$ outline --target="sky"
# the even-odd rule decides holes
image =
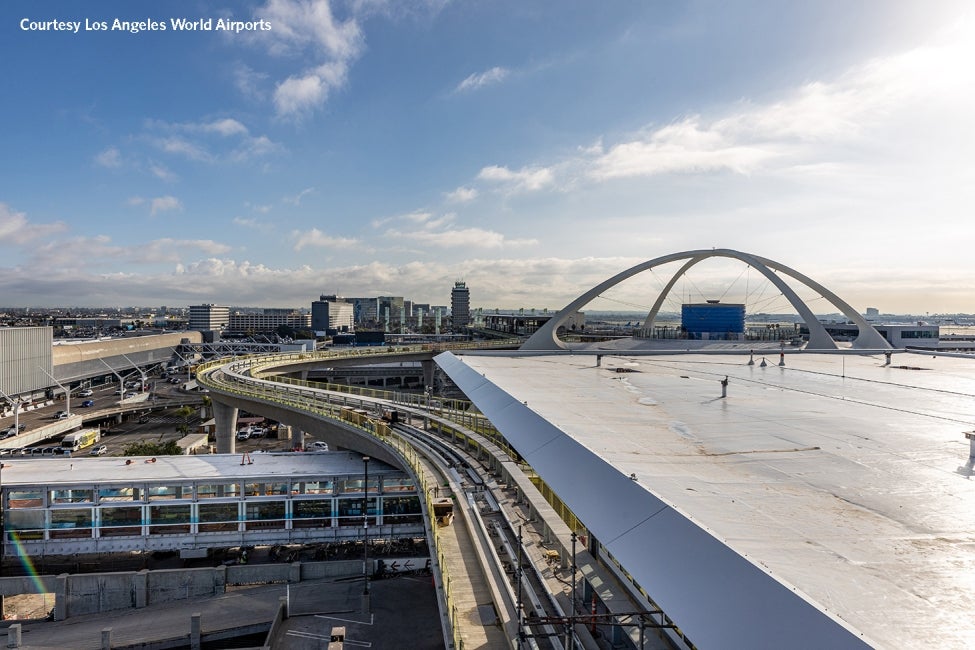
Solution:
[[[399,297],[446,305],[455,280],[468,283],[473,307],[557,309],[602,281],[640,262],[683,251],[726,247],[775,260],[819,282],[861,311],[870,305],[888,313],[975,313],[975,13],[965,1],[830,0],[802,3],[771,0],[704,1],[346,0],[151,0],[5,0],[0,6],[0,306],[181,306],[204,303],[305,308],[320,294]],[[755,273],[737,262],[705,262],[688,273],[674,299],[743,299],[775,312],[779,305]],[[589,309],[647,309],[671,273],[658,269],[606,292]],[[175,29],[184,19],[199,29]]]

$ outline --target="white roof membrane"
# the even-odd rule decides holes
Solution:
[[[767,368],[747,365],[748,354],[605,355],[597,368],[596,356],[575,354],[528,355],[494,354],[439,355],[437,362],[699,648],[975,647],[975,488],[965,431],[975,430],[975,359],[898,355],[885,367],[884,355],[788,354],[783,368],[774,354]],[[720,381],[728,376],[728,396],[722,399]]]

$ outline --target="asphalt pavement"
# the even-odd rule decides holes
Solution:
[[[369,611],[363,611],[363,583],[361,579],[308,581],[288,586],[280,584],[236,589],[216,597],[75,617],[59,622],[41,621],[22,624],[22,648],[41,650],[49,648],[87,650],[100,650],[103,630],[110,629],[113,646],[147,644],[189,635],[192,615],[200,613],[203,634],[225,630],[242,629],[273,621],[282,598],[290,602],[292,615],[283,622],[269,645],[276,650],[319,650],[337,627],[344,627],[347,646],[369,647],[376,650],[409,648],[413,650],[441,650],[445,647],[432,576],[403,576],[369,583]]]

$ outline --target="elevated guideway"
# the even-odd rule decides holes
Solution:
[[[334,351],[311,360],[307,354],[262,356],[200,366],[197,379],[209,390],[215,404],[223,402],[284,421],[330,427],[330,441],[340,436],[344,446],[410,468],[431,498],[445,486],[469,505],[457,510],[464,527],[433,528],[444,583],[454,590],[445,608],[448,632],[468,647],[482,647],[483,643],[470,644],[486,631],[478,622],[478,603],[492,601],[511,648],[519,636],[532,640],[530,647],[568,647],[561,642],[564,628],[576,631],[572,647],[586,647],[587,626],[597,626],[619,642],[628,637],[631,645],[643,648],[689,647],[679,631],[658,608],[651,606],[608,566],[580,544],[577,558],[582,600],[565,592],[575,548],[574,532],[585,529],[562,506],[555,495],[539,493],[540,479],[519,462],[519,458],[486,420],[470,409],[470,404],[414,395],[331,386],[326,391],[320,385],[297,378],[293,368],[312,369],[317,364],[335,364]],[[524,542],[525,561],[533,564],[548,591],[533,606],[525,595],[523,619],[509,610],[516,597],[505,598],[502,593],[515,587],[499,588],[498,565],[515,563],[511,552],[502,560],[493,548],[493,528],[482,517],[495,517],[502,509],[511,511],[507,519],[523,522],[534,533]],[[437,470],[416,439],[390,426],[380,418],[386,409],[396,409],[404,422],[441,436],[465,458],[449,471]],[[390,356],[388,351],[357,352],[370,362]],[[392,356],[430,354],[435,350],[396,350]],[[474,467],[480,467],[484,477],[476,480]],[[589,601],[599,612],[593,617]],[[525,627],[513,632],[521,619]]]

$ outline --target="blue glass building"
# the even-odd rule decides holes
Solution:
[[[745,308],[744,304],[722,304],[716,301],[709,301],[704,303],[682,305],[682,326],[690,339],[709,339],[738,338],[744,331]]]

